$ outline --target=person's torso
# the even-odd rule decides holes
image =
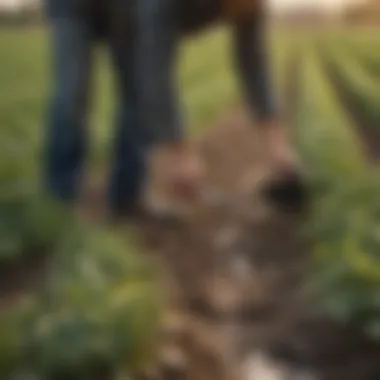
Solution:
[[[86,17],[90,16],[95,13],[99,13],[106,12],[112,7],[114,3],[122,1],[127,3],[132,0],[44,0],[46,12],[49,16],[62,18],[65,17]]]
[[[182,32],[186,34],[202,30],[220,20],[227,19],[232,20],[245,15],[255,8],[263,0],[160,0],[163,1],[175,1],[176,12],[175,16]],[[136,9],[133,3],[137,1],[151,1],[149,0],[45,0],[48,15],[55,17],[84,17],[89,20],[95,21],[98,25],[114,23],[114,18],[133,18],[133,14],[126,14],[132,12],[132,9]]]
[[[180,4],[180,21],[182,29],[186,32],[189,33],[211,26],[216,22],[221,21],[225,21],[231,23],[238,22],[250,16],[262,8],[264,0],[178,0]]]
[[[210,26],[219,20],[221,16],[221,0],[180,0],[181,2],[179,6],[179,17],[178,21],[181,29],[184,33],[190,33],[198,31]]]
[[[90,26],[93,31],[95,37],[103,38],[116,29],[120,27],[121,24],[130,23],[130,15],[129,9],[132,1],[139,1],[137,0],[45,0],[45,10],[47,17],[54,20],[61,19],[76,20]]]

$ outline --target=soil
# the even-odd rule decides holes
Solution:
[[[37,289],[42,286],[48,270],[48,261],[45,254],[34,252],[29,254],[27,259],[21,262],[18,261],[1,267],[0,272],[0,311],[13,306],[28,293],[34,292]]]
[[[181,380],[216,379],[295,380],[300,379],[331,380],[380,380],[380,348],[349,328],[339,327],[318,313],[317,304],[307,289],[310,274],[311,250],[304,242],[301,235],[302,227],[307,221],[304,215],[280,211],[266,202],[262,191],[264,183],[255,183],[260,169],[255,152],[255,140],[247,117],[239,110],[222,118],[221,125],[213,129],[199,141],[206,158],[211,175],[210,180],[217,189],[235,200],[227,206],[219,207],[205,203],[198,208],[192,218],[185,224],[177,227],[160,225],[143,226],[149,242],[154,241],[154,250],[167,270],[169,281],[170,306],[160,341],[160,357],[153,372],[138,379],[176,379]],[[244,192],[235,184],[242,183],[247,171],[252,180]]]

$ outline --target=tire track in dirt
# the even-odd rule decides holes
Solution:
[[[305,221],[299,216],[275,210],[263,200],[258,183],[253,180],[261,169],[256,152],[257,143],[248,118],[240,109],[221,118],[221,122],[198,142],[209,166],[209,180],[213,187],[228,195],[234,201],[223,205],[201,204],[195,211],[194,216],[183,227],[171,228],[160,225],[143,225],[145,234],[168,275],[169,309],[158,343],[160,358],[154,366],[153,374],[141,376],[138,380],[304,380],[380,380],[380,348],[348,328],[342,328],[321,316],[313,299],[305,290],[310,270],[310,250],[299,237],[300,227]],[[299,64],[294,60],[289,67],[287,119],[292,123],[296,113]],[[236,185],[249,172],[253,181],[250,191],[242,191]]]
[[[370,160],[375,163],[378,163],[380,159],[380,132],[378,122],[358,102],[355,98],[355,95],[350,87],[346,82],[343,76],[339,71],[337,66],[331,60],[327,53],[320,47],[321,62],[324,70],[330,82],[333,86],[336,95],[347,114],[353,122],[358,139],[362,144],[364,151]]]

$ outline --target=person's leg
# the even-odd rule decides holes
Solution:
[[[117,122],[112,154],[112,163],[109,188],[109,203],[112,213],[117,214],[124,214],[130,211],[132,212],[139,199],[145,172],[145,164],[144,160],[145,152],[145,137],[139,121],[135,80],[136,80],[134,67],[133,42],[126,25],[118,30],[113,30],[110,39],[110,45],[112,58],[115,70],[115,76],[117,88],[118,99]]]
[[[53,50],[53,95],[50,110],[46,144],[45,185],[50,195],[66,202],[74,201],[77,194],[85,150],[85,122],[88,99],[88,90],[90,71],[91,49],[93,41],[91,31],[91,27],[84,19],[74,18],[57,19],[51,20],[51,27]]]
[[[275,177],[285,177],[296,170],[296,158],[288,136],[288,128],[284,125],[273,91],[270,72],[270,62],[268,52],[268,44],[265,23],[266,17],[265,8],[256,4],[256,10],[235,22],[234,39],[237,69],[241,77],[241,85],[251,109],[256,116],[262,139],[262,154]],[[230,0],[225,0],[226,8],[233,12],[234,6],[237,13],[239,9],[244,10],[244,4],[234,3]]]
[[[180,25],[177,21],[181,19],[181,9],[180,2],[163,0],[153,0],[151,1],[139,1],[134,9],[136,21],[138,26],[136,36],[138,42],[136,48],[136,55],[138,78],[138,99],[141,112],[140,114],[143,127],[149,137],[149,148],[147,154],[147,180],[144,187],[143,204],[149,214],[161,217],[177,218],[194,208],[193,202],[197,200],[201,194],[202,178],[202,160],[195,147],[188,139],[186,135],[175,78],[176,60],[181,34]]]

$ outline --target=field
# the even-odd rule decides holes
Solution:
[[[270,37],[274,82],[297,148],[308,176],[310,198],[307,213],[283,211],[268,204],[254,185],[257,166],[256,142],[243,111],[228,49],[228,34],[222,28],[184,44],[180,56],[179,79],[190,130],[206,158],[214,202],[219,196],[233,201],[201,204],[183,229],[159,224],[109,227],[96,222],[79,222],[69,211],[40,195],[38,185],[38,165],[49,86],[48,38],[42,30],[0,30],[0,123],[1,127],[0,203],[0,378],[7,380],[30,378],[41,380],[70,379],[202,380],[257,379],[378,380],[380,376],[380,255],[380,206],[377,162],[380,157],[380,59],[378,30],[357,29],[273,31]],[[91,114],[90,178],[105,166],[112,129],[114,95],[106,50],[99,49]],[[249,172],[252,179],[247,189],[236,186]]]

